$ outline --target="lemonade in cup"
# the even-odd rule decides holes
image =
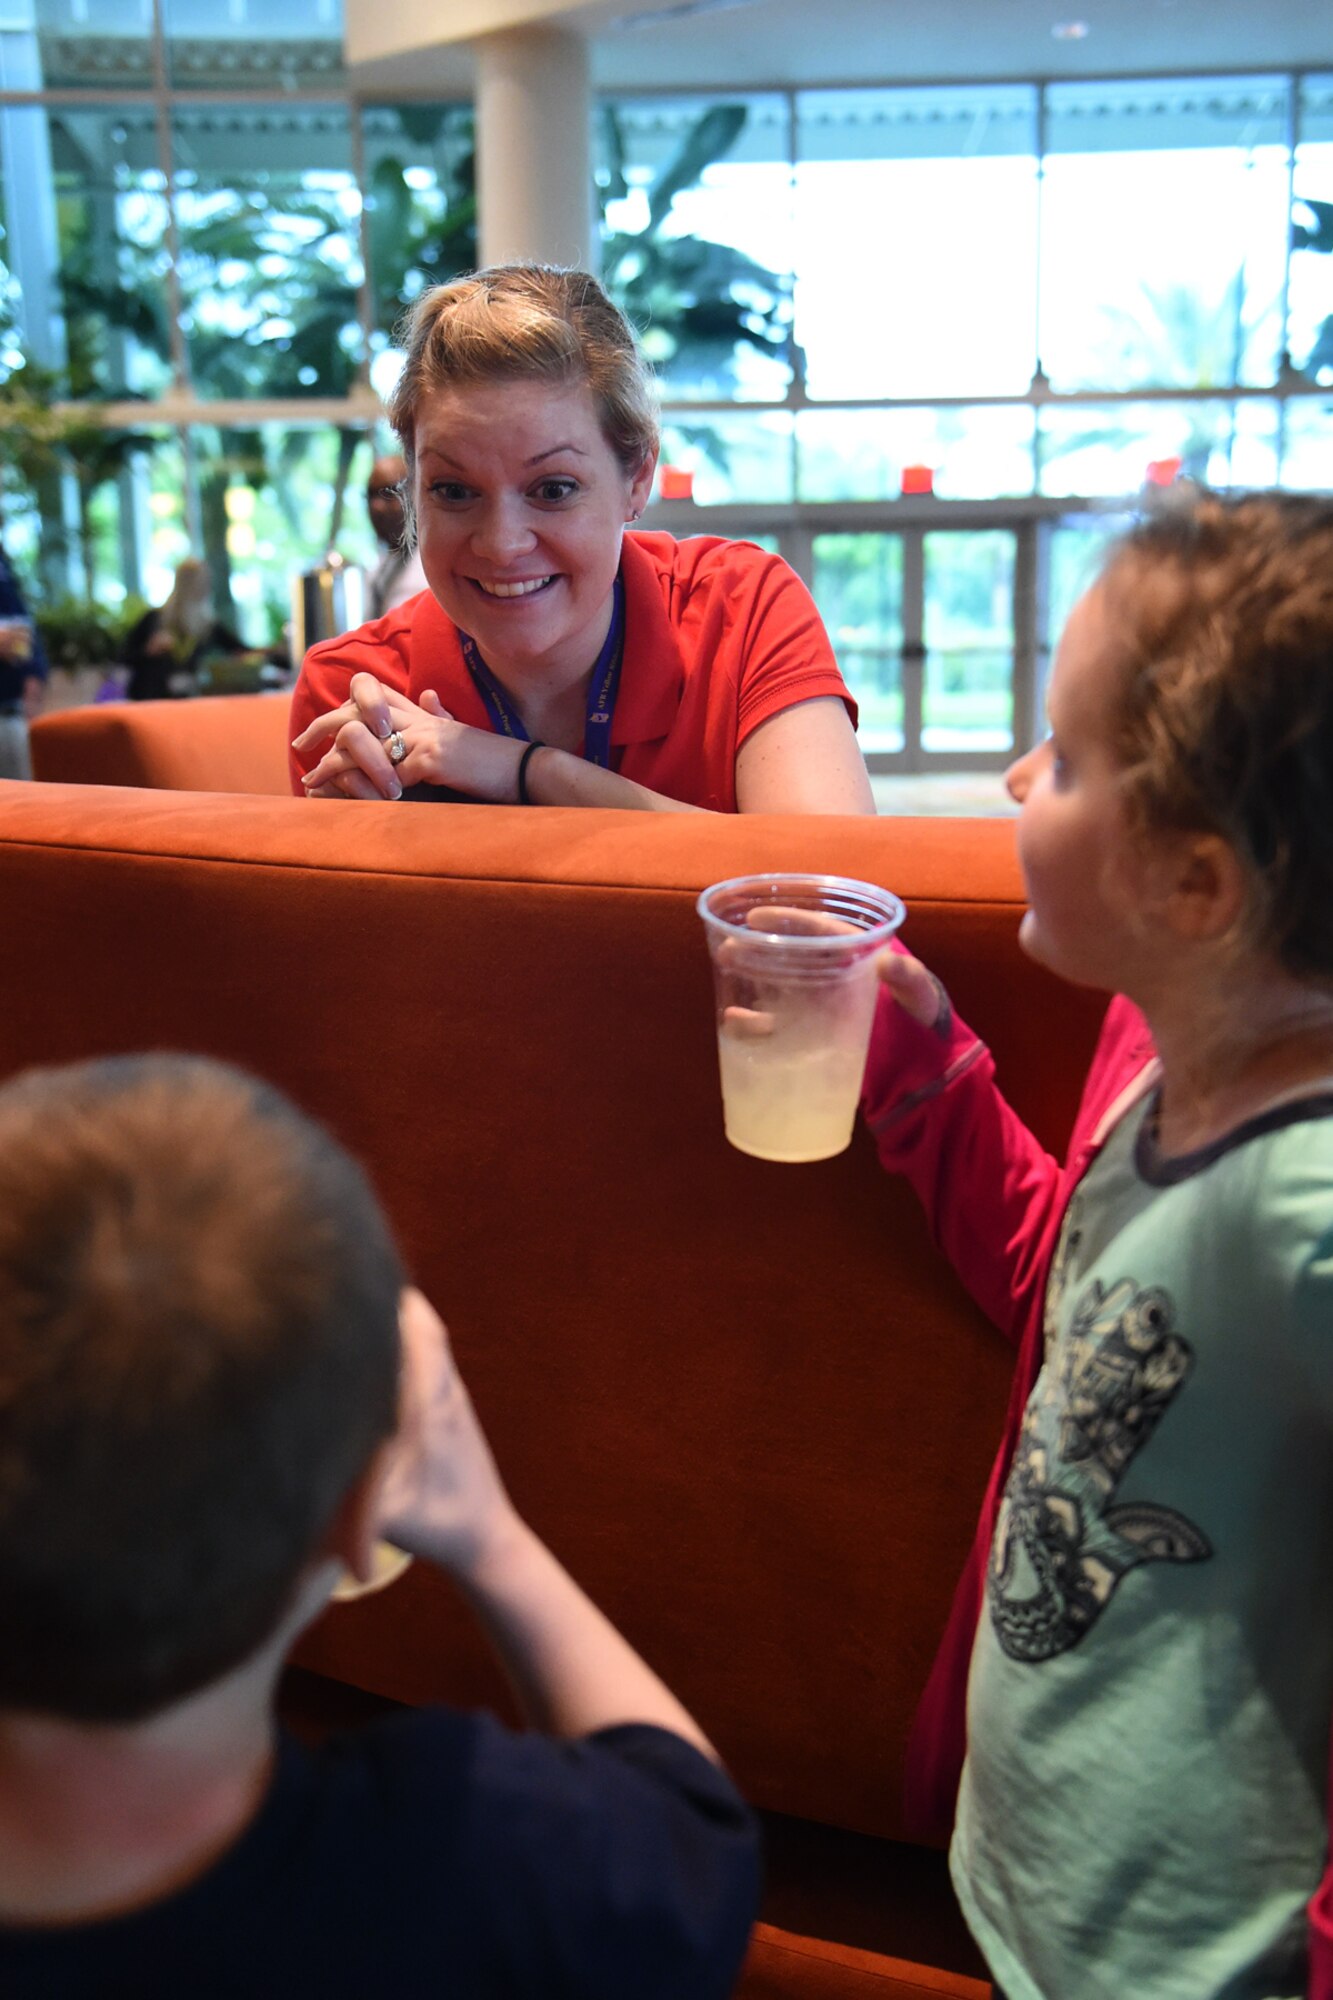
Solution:
[[[827,875],[772,872],[715,883],[698,898],[713,967],[725,1133],[732,1146],[761,1159],[786,1162],[814,1161],[838,1155],[851,1141],[878,988],[875,960],[906,916],[901,899],[873,884]]]

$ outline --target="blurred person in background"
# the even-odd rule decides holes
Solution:
[[[178,565],[172,590],[162,606],[150,609],[131,629],[125,641],[124,662],[131,671],[126,693],[131,701],[183,697],[198,693],[200,668],[211,655],[251,656],[257,663],[266,656],[248,647],[235,631],[215,616],[212,604],[212,578],[206,562],[191,555]]]
[[[0,546],[0,778],[28,779],[31,775],[28,747],[28,722],[39,709],[49,664],[11,565]]]
[[[407,520],[402,494],[408,474],[404,457],[392,454],[378,457],[371,468],[367,490],[367,509],[381,552],[377,565],[366,573],[366,616],[372,621],[428,588],[418,548],[407,545]]]

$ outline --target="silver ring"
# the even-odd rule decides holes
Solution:
[[[408,753],[404,738],[400,731],[394,731],[385,740],[385,749],[391,763],[396,766],[402,762]]]

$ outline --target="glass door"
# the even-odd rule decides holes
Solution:
[[[1016,605],[1030,534],[1018,526],[936,529],[907,526],[891,532],[815,533],[811,541],[813,593],[861,712],[859,740],[872,770],[915,772],[965,768],[1002,769],[1027,736],[1029,644],[1021,643]]]
[[[989,757],[1002,764],[1015,755],[1015,531],[998,529],[932,531],[919,534],[922,580],[919,667],[921,690],[918,769]]]
[[[859,739],[863,753],[886,768],[899,768],[906,753],[908,725],[904,710],[904,537],[897,533],[816,533],[812,538],[812,591],[838,658],[840,668],[859,706]]]

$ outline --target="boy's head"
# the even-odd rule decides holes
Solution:
[[[396,1424],[400,1262],[365,1175],[327,1135],[268,1087],[212,1061],[157,1055],[32,1071],[0,1089],[0,1601],[4,1607],[0,1707],[112,1722],[135,1721],[204,1687],[250,1656],[277,1627],[346,1494]]]
[[[1114,753],[1123,767],[1130,815],[1146,830],[1203,830],[1220,834],[1240,857],[1250,882],[1244,937],[1300,978],[1333,979],[1333,504],[1311,498],[1262,493],[1231,499],[1201,493],[1150,515],[1116,546],[1099,585],[1118,670]]]

